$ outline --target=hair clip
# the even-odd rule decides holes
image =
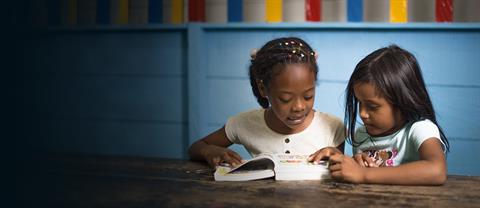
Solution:
[[[251,50],[250,53],[251,60],[255,60],[258,50],[255,48]]]

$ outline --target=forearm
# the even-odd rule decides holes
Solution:
[[[365,183],[376,184],[387,184],[410,185],[441,185],[445,182],[446,178],[446,166],[444,162],[436,161],[438,162],[431,161],[421,160],[393,167],[367,168],[365,174]]]
[[[218,130],[192,144],[189,150],[190,159],[194,160],[203,161],[207,161],[214,168],[220,162],[226,162],[232,164],[237,164],[241,163],[241,158],[238,154],[226,148],[232,144],[226,136],[224,128],[223,127]]]
[[[194,143],[193,143],[189,149],[189,153],[190,159],[195,160],[201,161],[205,160],[205,157],[203,153],[205,149],[210,144],[208,144],[202,140],[199,140]]]

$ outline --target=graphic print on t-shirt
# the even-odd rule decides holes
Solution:
[[[394,165],[393,161],[396,156],[397,156],[398,151],[395,147],[394,149],[374,150],[367,150],[363,151],[363,152],[367,153],[369,157],[373,159],[375,163],[379,167],[393,166]]]

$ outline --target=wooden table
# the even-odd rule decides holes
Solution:
[[[22,205],[33,207],[43,206],[48,207],[372,207],[426,207],[480,207],[480,177],[462,176],[449,176],[447,182],[442,186],[403,186],[381,185],[357,185],[332,181],[276,181],[272,179],[244,182],[214,182],[212,170],[203,163],[180,160],[128,157],[95,156],[75,155],[54,155],[44,159],[36,159],[19,174],[23,182],[17,184]]]

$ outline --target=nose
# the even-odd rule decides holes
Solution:
[[[362,120],[370,118],[369,117],[369,115],[367,111],[360,105],[359,113],[360,117]]]
[[[306,106],[305,102],[301,99],[296,99],[296,100],[293,106],[292,110],[295,112],[301,112],[305,110]]]

